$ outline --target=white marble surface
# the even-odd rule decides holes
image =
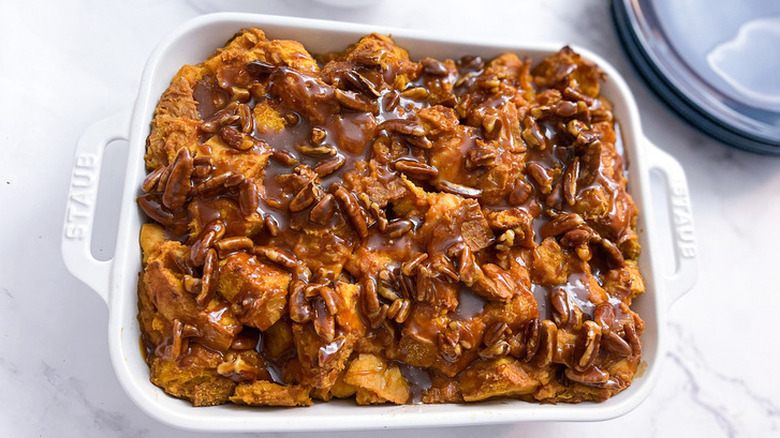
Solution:
[[[689,127],[660,103],[639,80],[619,47],[608,13],[608,0],[486,1],[425,0],[381,1],[366,7],[338,10],[309,1],[246,0],[242,1],[86,0],[68,1],[1,1],[0,6],[0,255],[0,436],[133,437],[185,437],[192,433],[172,429],[144,415],[125,395],[111,369],[106,332],[107,312],[104,302],[67,272],[61,259],[59,245],[66,196],[76,138],[92,122],[132,105],[145,60],[157,42],[172,28],[197,15],[219,11],[239,11],[322,18],[497,37],[519,41],[569,41],[599,53],[617,67],[634,90],[648,138],[680,160],[688,174],[700,249],[700,278],[694,289],[674,306],[669,315],[670,350],[655,391],[639,408],[621,418],[601,423],[543,423],[425,430],[429,437],[506,436],[622,436],[629,432],[634,436],[777,436],[780,432],[780,382],[777,328],[780,288],[775,278],[780,260],[780,158],[758,156],[725,147]],[[399,432],[379,431],[370,433],[327,433],[323,436],[393,436]],[[111,244],[102,244],[96,250],[105,258]],[[403,432],[415,437],[423,430]]]

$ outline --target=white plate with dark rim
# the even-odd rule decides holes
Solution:
[[[441,59],[475,55],[488,59],[509,51],[537,62],[560,49],[562,45],[453,38],[416,31],[327,21],[235,13],[204,15],[185,24],[164,39],[148,59],[134,109],[93,124],[84,133],[77,144],[62,240],[62,252],[67,269],[105,299],[109,310],[108,338],[113,366],[121,384],[132,400],[149,415],[175,427],[205,431],[299,431],[398,428],[508,423],[527,421],[597,421],[621,416],[636,407],[648,396],[658,377],[666,346],[666,313],[669,306],[692,287],[696,279],[696,251],[687,185],[683,170],[677,161],[650,143],[641,132],[638,110],[630,90],[616,70],[598,55],[574,46],[575,51],[599,65],[608,78],[601,91],[614,105],[614,113],[620,125],[628,168],[628,188],[640,211],[638,231],[643,250],[640,261],[648,292],[636,300],[633,307],[647,323],[643,337],[643,359],[647,367],[628,389],[602,403],[542,405],[515,400],[496,400],[472,404],[357,406],[351,401],[333,401],[304,408],[257,408],[228,405],[194,408],[189,402],[171,397],[149,382],[149,370],[140,351],[136,287],[142,260],[137,236],[145,218],[135,203],[145,173],[143,156],[156,102],[182,64],[199,64],[243,27],[263,28],[269,38],[299,40],[312,54],[341,50],[372,31],[389,35],[415,59],[429,56]],[[115,140],[128,140],[129,149],[114,258],[102,262],[92,257],[90,246],[100,170],[105,146]],[[670,258],[676,262],[673,272],[665,272],[661,262]],[[651,179],[651,172],[658,172],[663,178]]]

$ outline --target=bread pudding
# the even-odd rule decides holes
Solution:
[[[510,52],[489,60],[465,55],[458,60],[413,59],[387,36],[369,34],[342,52],[312,55],[296,41],[268,39],[260,28],[241,31],[201,64],[183,66],[161,97],[152,122],[145,157],[148,172],[137,203],[150,220],[140,230],[143,264],[138,283],[138,318],[152,383],[198,407],[229,403],[274,406],[306,406],[336,398],[352,398],[357,404],[462,403],[501,397],[545,403],[603,401],[630,386],[640,362],[643,321],[629,306],[645,289],[638,267],[637,209],[627,192],[620,136],[609,103],[599,95],[604,73],[567,47],[535,64]]]

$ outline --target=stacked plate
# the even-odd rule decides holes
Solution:
[[[720,0],[715,3],[708,0],[667,1],[641,0],[612,0],[612,11],[615,24],[625,49],[637,69],[656,93],[675,111],[703,132],[732,146],[759,153],[780,155],[780,2],[775,0]]]

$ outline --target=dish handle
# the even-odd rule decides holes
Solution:
[[[673,273],[664,275],[667,304],[667,308],[671,307],[676,301],[691,289],[697,280],[698,272],[698,255],[692,211],[687,181],[682,167],[677,160],[653,144],[645,138],[647,156],[650,162],[649,168],[662,174],[665,180],[667,193],[665,197],[671,228],[673,253],[676,269]]]
[[[87,128],[77,142],[68,195],[63,228],[61,251],[65,265],[73,275],[94,290],[104,301],[108,301],[109,278],[112,260],[101,261],[96,259],[90,251],[101,166],[105,148],[111,141],[129,139],[130,110],[127,110],[95,123]]]

